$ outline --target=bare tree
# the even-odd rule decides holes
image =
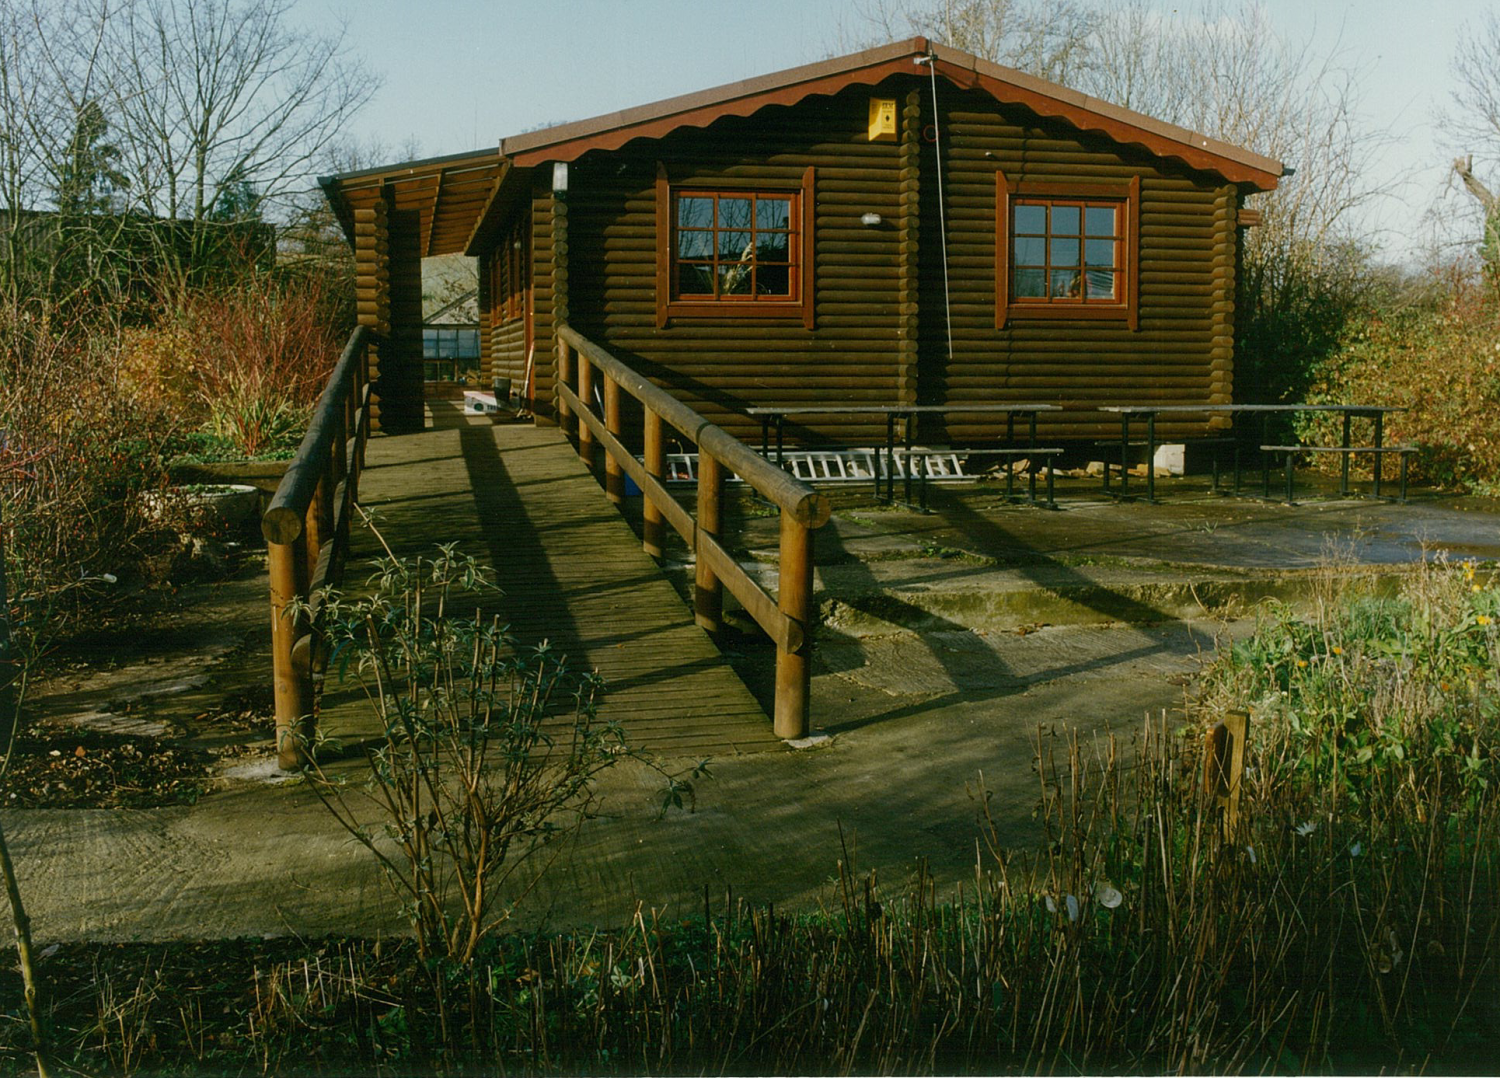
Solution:
[[[201,257],[215,224],[227,218],[258,215],[265,203],[276,203],[306,183],[309,172],[371,94],[379,81],[345,50],[343,33],[312,35],[290,26],[291,0],[125,0],[109,23],[108,51],[115,111],[125,136],[123,169],[130,177],[133,203],[154,217],[191,222],[189,258]],[[233,200],[235,213],[224,212]]]
[[[853,20],[841,25],[839,45],[844,49],[864,47],[912,35],[920,35],[1053,81],[1073,84],[1088,61],[1088,47],[1099,15],[1077,0],[1054,0],[1048,4],[1031,0],[865,0],[852,8]]]
[[[1479,253],[1488,275],[1500,281],[1500,199],[1493,184],[1484,181],[1479,174],[1500,169],[1500,13],[1490,7],[1476,24],[1463,24],[1451,67],[1456,85],[1450,96],[1450,105],[1439,118],[1439,127],[1448,133],[1452,146],[1459,152],[1452,165],[1452,173],[1473,198],[1472,212],[1466,215],[1470,236],[1474,230],[1472,220],[1477,215],[1480,236]]]

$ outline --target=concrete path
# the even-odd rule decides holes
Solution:
[[[1007,839],[1029,842],[1036,781],[1030,767],[1037,732],[1134,732],[1145,715],[1180,706],[1200,662],[1220,638],[1246,633],[1254,599],[1268,593],[1307,597],[1359,568],[1398,572],[1438,546],[1458,556],[1500,557],[1493,506],[1431,498],[1406,507],[1354,501],[1283,507],[1203,498],[1167,484],[1161,506],[1074,500],[1061,513],[1001,505],[985,488],[940,497],[931,516],[885,509],[840,493],[834,525],[819,536],[819,596],[826,618],[813,685],[815,723],[832,737],[808,750],[714,754],[714,779],[700,785],[698,811],[657,817],[660,778],[633,763],[622,764],[601,783],[603,815],[581,828],[525,911],[525,924],[620,924],[639,902],[687,915],[727,895],[803,908],[827,896],[845,844],[859,863],[894,883],[924,857],[943,886],[972,875],[976,846],[974,786],[982,769]],[[273,781],[268,742],[226,771],[218,789],[191,807],[133,811],[9,811],[2,813],[40,941],[159,939],[273,934],[392,933],[403,928],[398,909],[366,853],[351,843],[299,781]],[[124,663],[96,685],[84,669],[54,683],[40,703],[53,714],[105,715],[169,661],[172,677],[125,711],[162,720],[258,678],[267,622],[263,577],[230,582],[174,625],[174,654]],[[747,503],[737,517],[749,562],[765,574],[774,525]],[[752,692],[765,702],[769,665],[763,648],[748,636],[729,645]],[[182,677],[182,653],[200,654],[201,670]],[[1332,549],[1339,565],[1315,569]],[[681,558],[667,568],[682,583]]]

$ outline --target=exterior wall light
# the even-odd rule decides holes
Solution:
[[[552,180],[552,190],[555,195],[565,198],[568,191],[569,171],[567,162],[554,162]]]
[[[882,218],[879,213],[869,212],[862,215],[860,219],[863,225],[869,227],[879,226],[882,222]]]

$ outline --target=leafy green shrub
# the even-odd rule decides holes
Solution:
[[[1498,779],[1496,735],[1500,732],[1500,597],[1470,561],[1458,567],[1430,562],[1395,595],[1357,594],[1307,620],[1278,605],[1269,606],[1254,637],[1233,646],[1213,669],[1211,692],[1255,709],[1262,739],[1276,749],[1260,753],[1265,764],[1359,804],[1416,790],[1418,782],[1449,782],[1473,796]]]
[[[1493,421],[1500,408],[1500,303],[1494,292],[1460,278],[1441,283],[1440,299],[1399,309],[1375,308],[1350,323],[1337,350],[1315,368],[1309,399],[1390,405],[1409,409],[1386,419],[1386,441],[1419,446],[1412,474],[1442,486],[1500,494],[1500,432]],[[1304,416],[1302,436],[1337,444],[1336,418]],[[1366,459],[1356,458],[1356,466],[1368,468]],[[1321,466],[1336,467],[1336,462],[1320,461]]]
[[[313,764],[313,787],[344,828],[379,860],[408,912],[421,955],[467,965],[481,942],[507,921],[516,902],[535,885],[540,868],[525,878],[529,863],[547,844],[588,816],[594,779],[626,752],[620,728],[597,720],[597,677],[575,675],[547,645],[521,652],[495,619],[450,616],[451,600],[486,584],[482,567],[449,544],[435,558],[378,562],[374,590],[365,598],[330,595],[327,618],[330,663],[344,675],[352,671],[365,689],[383,731],[368,755],[367,797],[379,810],[380,822],[372,824],[344,798],[347,785]]]

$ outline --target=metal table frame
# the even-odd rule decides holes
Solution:
[[[913,417],[922,414],[1000,414],[1006,415],[1006,440],[1013,445],[1015,439],[1015,420],[1018,415],[1028,419],[1028,448],[1036,445],[1037,413],[1062,411],[1061,405],[1040,403],[1012,404],[923,405],[915,404],[864,404],[771,407],[748,407],[747,414],[760,418],[762,427],[762,455],[770,456],[770,431],[775,430],[775,463],[780,467],[783,463],[785,417],[802,415],[883,415],[886,420],[886,501],[894,501],[895,462],[897,450],[895,428],[898,419],[906,419],[903,448],[908,465],[904,477],[904,499],[910,505],[912,476],[909,464],[913,448]],[[877,469],[874,479],[876,498],[881,497],[881,477]]]
[[[1383,420],[1386,413],[1407,411],[1405,407],[1346,404],[1222,404],[1217,405],[1120,405],[1098,406],[1098,411],[1120,415],[1121,421],[1121,497],[1128,497],[1128,459],[1130,424],[1135,419],[1144,418],[1147,426],[1147,502],[1154,502],[1155,456],[1156,443],[1155,424],[1157,415],[1210,414],[1228,414],[1238,426],[1238,416],[1260,414],[1262,418],[1261,444],[1269,444],[1269,425],[1272,415],[1299,412],[1342,412],[1342,448],[1351,449],[1351,421],[1355,416],[1373,418],[1373,450],[1383,446]],[[1262,451],[1262,497],[1269,498],[1270,456]],[[1340,494],[1349,495],[1349,453],[1344,453],[1341,465]],[[1380,498],[1381,476],[1383,454],[1375,453],[1373,495]],[[1239,470],[1236,466],[1236,493],[1239,487]]]

